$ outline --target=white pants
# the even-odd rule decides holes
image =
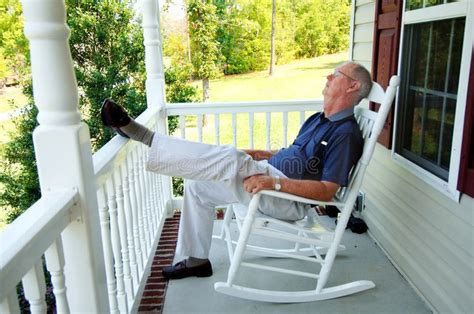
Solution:
[[[265,161],[255,161],[248,155],[232,146],[219,146],[193,142],[167,136],[160,135],[155,133],[147,165],[147,170],[170,176],[177,176],[186,178],[183,204],[177,246],[177,254],[184,256],[190,256],[198,258],[207,258],[211,246],[215,206],[233,203],[241,203],[248,205],[252,195],[244,190],[242,181],[246,178],[253,175],[260,174],[285,177],[279,170],[270,165]],[[300,203],[269,197],[264,195],[261,199],[259,211],[274,218],[288,220],[295,220],[302,219],[306,212],[306,206]]]

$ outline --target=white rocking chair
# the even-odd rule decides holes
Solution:
[[[243,205],[230,205],[226,211],[220,236],[214,237],[225,241],[231,263],[228,275],[227,282],[217,282],[214,287],[217,292],[241,298],[266,302],[283,303],[294,303],[315,301],[340,297],[366,290],[376,286],[372,281],[362,280],[331,287],[325,287],[337,253],[345,248],[340,243],[354,206],[368,164],[373,154],[378,136],[381,132],[395,96],[399,81],[398,76],[393,76],[390,80],[390,84],[385,93],[381,86],[374,82],[367,100],[381,104],[378,113],[362,108],[356,108],[355,115],[360,126],[365,143],[362,156],[350,175],[349,185],[339,190],[334,200],[330,202],[323,202],[275,191],[262,191],[254,195],[247,209],[239,210]],[[267,217],[258,217],[257,210],[262,194],[285,199],[292,200],[314,205],[333,205],[342,208],[335,231],[331,231],[324,227],[316,216],[313,210],[309,210],[309,214],[304,223],[290,223]],[[242,286],[235,284],[240,267],[248,267],[256,269],[312,278],[316,279],[314,289],[302,291],[286,291],[266,290]],[[285,268],[274,267],[241,261],[246,251],[269,257],[281,257],[317,263],[321,265],[319,273],[304,272]],[[250,234],[296,243],[292,249],[276,249],[248,244]],[[240,234],[237,242],[232,240],[230,226],[233,221],[234,213]],[[314,224],[319,224],[315,229]]]

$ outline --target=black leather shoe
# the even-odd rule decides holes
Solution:
[[[165,278],[172,279],[179,279],[193,276],[198,277],[210,277],[213,273],[211,263],[208,261],[203,264],[196,266],[192,267],[188,267],[185,260],[179,262],[172,266],[168,266],[163,268],[162,273]]]
[[[101,110],[101,119],[104,125],[113,129],[119,134],[124,137],[129,138],[129,136],[119,129],[121,127],[126,126],[131,120],[127,113],[121,106],[117,104],[113,101],[109,99],[105,99],[102,105]]]

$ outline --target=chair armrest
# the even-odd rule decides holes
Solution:
[[[343,203],[336,201],[332,201],[326,202],[312,199],[306,198],[283,192],[281,192],[270,190],[263,190],[257,193],[258,194],[265,195],[273,197],[295,201],[307,204],[316,205],[333,205],[337,206],[339,205],[343,205]]]

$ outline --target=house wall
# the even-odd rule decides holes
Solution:
[[[446,313],[471,313],[474,303],[474,199],[465,195],[461,196],[460,202],[456,202],[439,192],[392,159],[391,151],[378,144],[364,181],[363,190],[366,194],[366,207],[363,212],[363,218],[368,224],[370,233],[386,252],[388,256],[400,271],[437,312]],[[373,26],[375,7],[374,0],[358,0],[356,4],[354,21],[353,60],[361,63],[370,70],[372,57]]]

